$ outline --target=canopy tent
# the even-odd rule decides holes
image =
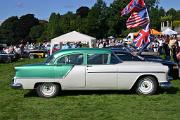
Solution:
[[[150,33],[153,35],[162,35],[162,33],[154,29],[150,29]],[[134,32],[134,36],[137,36],[139,32],[139,31],[135,33]]]
[[[73,32],[70,32],[55,38],[51,40],[51,45],[50,54],[52,54],[52,50],[54,45],[57,44],[71,42],[76,42],[89,43],[89,47],[91,48],[93,43],[96,39],[96,38],[83,34],[75,31],[71,31]]]
[[[151,34],[154,35],[162,35],[162,33],[154,29],[150,29]]]
[[[162,32],[164,35],[172,35],[177,34],[177,32],[172,30],[169,28],[168,28]]]

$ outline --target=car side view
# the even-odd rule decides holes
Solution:
[[[52,55],[47,59],[45,63],[34,64],[17,67],[15,67],[16,72],[11,85],[14,88],[31,89],[35,89],[40,97],[44,97],[48,98],[51,97],[55,97],[60,91],[65,90],[131,90],[133,87],[138,94],[149,95],[155,94],[159,87],[170,87],[171,83],[168,80],[168,67],[158,63],[148,62],[144,62],[128,61],[122,62],[112,51],[108,49],[86,48],[81,48],[77,49],[72,49],[62,50],[58,51]]]

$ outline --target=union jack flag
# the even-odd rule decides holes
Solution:
[[[150,33],[149,24],[146,24],[148,25],[144,28],[146,29],[143,29],[139,32],[137,36],[134,40],[135,45],[138,49],[139,48],[143,47],[143,45],[149,43],[150,41]]]
[[[148,13],[146,8],[144,9],[139,12],[133,12],[129,18],[126,23],[127,28],[135,28],[135,27],[147,25],[150,21]]]
[[[131,0],[131,1],[121,12],[121,16],[126,15],[124,14],[129,14],[131,12],[137,12],[143,9],[145,6],[144,0]]]

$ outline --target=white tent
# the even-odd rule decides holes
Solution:
[[[177,34],[177,32],[172,30],[169,28],[166,29],[166,30],[162,32],[164,35],[172,35]]]
[[[83,34],[75,31],[71,31],[73,32],[70,32],[55,38],[51,40],[51,45],[50,54],[52,54],[52,50],[54,45],[57,44],[69,42],[76,42],[89,43],[89,47],[91,48],[93,43],[96,39],[96,38]]]

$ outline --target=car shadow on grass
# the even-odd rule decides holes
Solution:
[[[30,90],[24,94],[24,98],[29,97],[38,97],[38,96],[35,90]]]
[[[179,90],[180,92],[179,88],[175,87],[172,87],[168,89],[159,89],[157,94],[164,94],[162,93],[169,94],[176,94]]]
[[[109,95],[107,94],[111,95],[109,94],[114,95],[138,95],[134,92],[136,91],[128,90],[130,91],[116,90],[67,90],[65,91],[60,91],[59,95],[57,96],[72,96],[87,95]],[[175,87],[172,87],[168,89],[159,89],[156,95],[163,94],[176,94],[179,90],[180,92],[179,88]],[[27,96],[27,98],[30,97],[38,97],[38,96],[35,90],[30,90],[24,94],[25,99]]]
[[[87,95],[105,95],[112,94],[110,95],[114,94],[125,95],[130,95],[135,93],[131,91],[126,91],[110,90],[67,90],[65,91],[59,91],[61,92],[57,95],[60,96],[72,96]],[[24,94],[24,98],[33,97],[38,97],[38,96],[35,90],[30,90]]]
[[[126,95],[135,94],[131,91],[126,91],[112,90],[77,90],[75,91],[70,90],[66,91],[62,91],[59,95],[60,96],[69,96],[84,95],[109,95],[107,94],[111,95],[109,94],[113,95],[117,94],[122,95]]]

